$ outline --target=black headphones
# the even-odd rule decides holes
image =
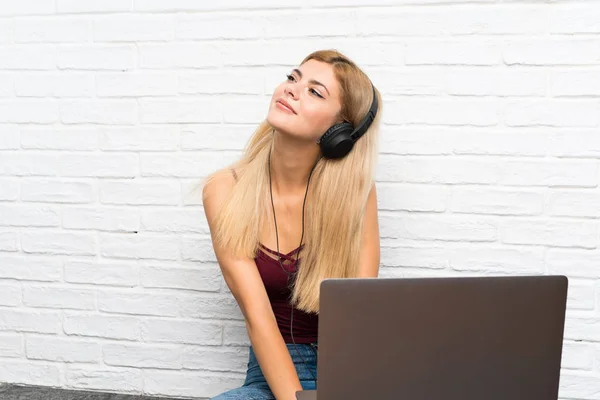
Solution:
[[[373,100],[370,108],[366,116],[356,129],[350,123],[346,122],[339,123],[329,128],[321,137],[317,142],[320,147],[324,157],[330,159],[343,158],[351,151],[355,143],[360,137],[364,135],[374,120],[378,110],[378,101],[375,89],[372,83],[373,93]]]

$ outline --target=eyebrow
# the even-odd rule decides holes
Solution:
[[[330,93],[326,86],[322,83],[316,80],[312,79],[308,82],[310,83],[318,85],[323,87],[327,92],[330,96]],[[293,68],[293,72],[296,72],[299,76],[301,79],[303,76],[303,75],[301,71],[299,69],[295,68],[294,70]]]

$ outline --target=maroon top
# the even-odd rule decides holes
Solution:
[[[290,331],[290,321],[292,310],[290,303],[291,291],[288,285],[288,275],[282,270],[282,266],[289,273],[296,271],[296,254],[301,248],[301,247],[287,254],[279,253],[260,244],[255,261],[265,287],[280,331],[286,343],[293,343]],[[313,343],[318,341],[318,315],[304,312],[295,308],[293,309],[293,338],[295,343]],[[277,258],[278,254],[281,258],[281,266]]]
[[[288,283],[288,275],[282,270],[282,266],[289,273],[296,272],[296,253],[301,250],[303,245],[286,255],[270,249],[260,243],[255,260],[259,272],[265,287],[280,331],[286,344],[287,343],[305,344],[318,342],[318,315],[306,313],[295,308],[293,310],[293,321],[291,321],[292,313],[292,307],[290,303],[291,293]],[[236,171],[232,168],[232,173],[236,181],[238,180]],[[281,260],[281,266],[278,260],[279,256]]]

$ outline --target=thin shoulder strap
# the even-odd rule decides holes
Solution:
[[[236,172],[234,168],[231,168],[231,171],[233,175],[235,180],[236,180],[236,182],[238,181],[238,177]]]

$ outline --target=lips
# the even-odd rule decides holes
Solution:
[[[295,110],[291,107],[291,105],[284,100],[282,99],[281,99],[276,102],[278,103],[286,108],[292,112],[292,113],[296,114]]]

